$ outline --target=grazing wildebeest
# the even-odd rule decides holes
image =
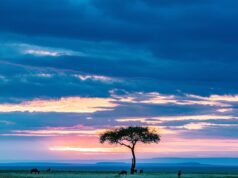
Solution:
[[[178,176],[178,178],[181,178],[182,173],[180,169],[177,174]]]
[[[142,174],[144,172],[143,169],[140,169],[140,172],[138,173]]]
[[[30,173],[33,174],[31,173],[40,174],[40,172],[37,168],[33,168],[34,169],[31,169]]]
[[[47,172],[51,172],[51,168],[49,168],[45,171]]]
[[[119,175],[127,175],[127,171],[123,170],[119,172]]]

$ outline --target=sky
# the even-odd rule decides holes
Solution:
[[[238,109],[238,49],[238,13],[237,9],[238,1],[234,0],[126,0],[26,0],[0,0],[0,157],[0,161],[9,161],[24,160],[28,161],[57,160],[127,159],[131,156],[129,150],[123,147],[99,143],[98,138],[105,130],[129,126],[149,126],[157,129],[162,138],[159,144],[140,145],[135,149],[139,158],[170,157],[238,157]]]

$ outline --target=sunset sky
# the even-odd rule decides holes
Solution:
[[[138,158],[171,157],[238,157],[238,23],[238,0],[91,0],[0,0],[0,162],[10,161],[72,160],[130,159],[130,153],[126,148],[99,143],[97,136],[105,130],[125,126],[150,126],[157,129],[162,138],[160,144],[138,145],[137,150]]]

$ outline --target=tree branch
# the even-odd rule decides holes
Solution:
[[[120,141],[116,142],[121,145],[125,146],[131,149],[132,147],[131,146],[126,144],[122,142],[118,142]]]

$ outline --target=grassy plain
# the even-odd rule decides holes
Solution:
[[[16,171],[12,170],[10,171],[1,171],[0,174],[0,178],[117,178],[121,177],[134,178],[177,178],[176,173],[145,173],[142,175],[138,175],[140,174],[134,175],[120,176],[115,172],[89,172],[69,171],[59,171],[48,173],[46,173],[42,172],[41,174],[37,175],[33,175],[26,171]],[[189,174],[184,173],[181,178],[238,178],[238,174],[198,174],[192,173],[194,174],[188,173]]]

